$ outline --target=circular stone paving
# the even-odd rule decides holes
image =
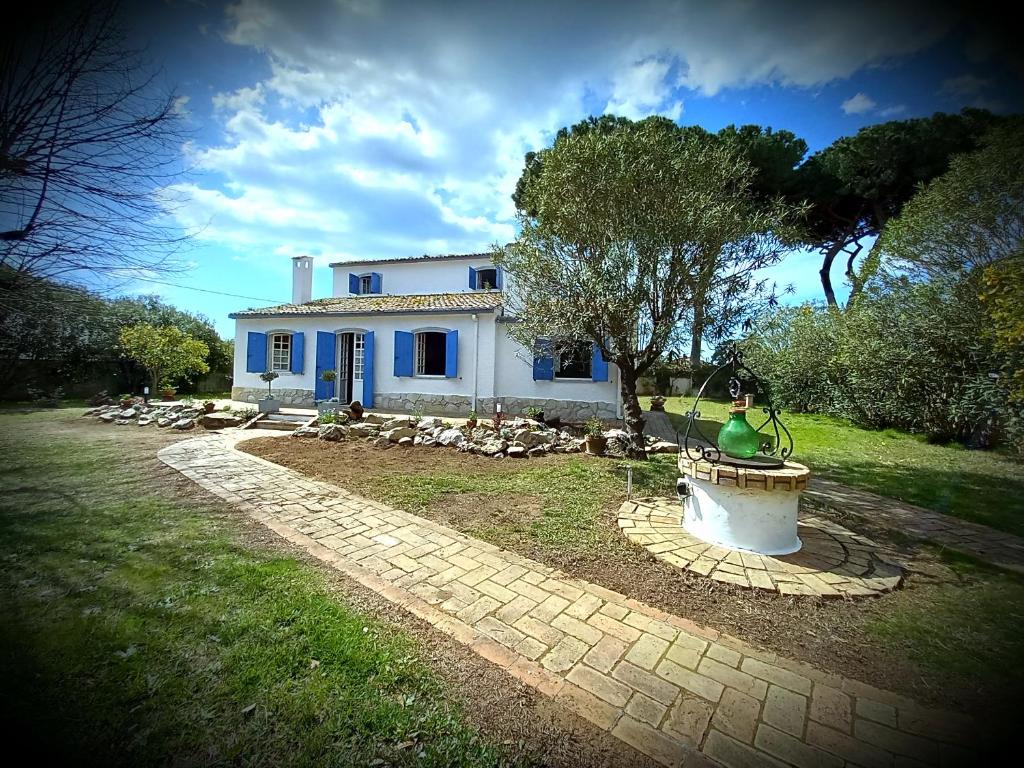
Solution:
[[[874,542],[825,519],[810,516],[799,519],[798,533],[803,545],[800,551],[789,555],[771,556],[736,550],[708,543],[687,532],[682,526],[682,506],[677,500],[666,498],[648,498],[624,502],[618,513],[618,524],[630,541],[642,546],[659,559],[684,569],[722,582],[789,595],[807,595],[828,598],[874,596],[893,590],[902,582],[902,570],[893,560],[885,556]]]

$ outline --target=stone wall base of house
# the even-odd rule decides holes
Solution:
[[[309,408],[315,408],[312,390],[280,388],[274,387],[272,391],[274,398],[282,401],[283,405],[288,407]],[[233,387],[231,391],[231,399],[235,401],[250,403],[254,404],[267,396],[267,388]]]
[[[534,407],[543,411],[546,418],[558,417],[568,422],[581,422],[593,416],[609,420],[617,418],[614,403],[532,398],[505,397],[501,398],[478,398],[476,410],[480,418],[488,418],[494,413],[496,403],[501,402],[503,413],[512,416],[523,415],[527,408]],[[374,408],[386,412],[421,412],[427,415],[467,416],[472,407],[471,397],[458,395],[403,393],[376,393]]]
[[[543,411],[546,418],[558,417],[567,422],[582,422],[594,416],[607,420],[617,419],[614,403],[531,398],[506,397],[502,398],[478,398],[476,409],[480,418],[489,418],[494,413],[496,403],[501,402],[503,412],[511,417],[523,415],[527,408],[534,407]],[[408,393],[375,393],[374,410],[386,412],[409,413],[419,412],[427,415],[450,416],[467,416],[472,408],[471,397],[460,395]],[[275,387],[272,394],[287,407],[315,408],[312,390],[279,388]],[[254,404],[268,394],[266,388],[234,387],[232,391],[232,400]]]

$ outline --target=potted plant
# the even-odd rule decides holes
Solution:
[[[282,404],[280,400],[274,398],[272,392],[272,382],[280,376],[276,371],[268,371],[260,374],[260,379],[268,384],[268,396],[258,401],[259,412],[264,413],[275,413],[279,411]]]
[[[170,401],[174,400],[176,393],[176,388],[168,382],[163,382],[159,388],[159,393],[163,401]]]
[[[208,400],[203,402],[203,408],[205,412],[209,414],[214,412],[216,407],[216,403],[212,400]]]
[[[466,423],[467,428],[472,429],[476,428],[478,422],[478,418],[477,414],[475,410],[471,410],[468,416]]]
[[[666,397],[661,395],[655,395],[651,397],[650,410],[653,411],[664,411],[664,405],[666,401]]]
[[[586,422],[585,429],[585,440],[586,452],[593,455],[602,455],[606,448],[608,440],[604,435],[604,426],[601,420],[596,417],[592,417]]]
[[[525,409],[525,413],[527,417],[538,422],[544,422],[544,413],[542,409],[534,406],[530,406]]]

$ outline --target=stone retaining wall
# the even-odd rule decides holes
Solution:
[[[617,418],[614,403],[531,398],[509,398],[478,398],[477,411],[481,418],[489,417],[494,411],[496,402],[501,402],[503,412],[511,416],[524,414],[527,408],[534,407],[541,409],[547,418],[557,417],[570,422],[582,422],[593,416],[612,421]],[[471,409],[471,398],[461,395],[409,393],[375,393],[374,409],[386,412],[422,413],[432,415],[467,416]],[[312,390],[273,387],[273,395],[287,406],[313,408],[315,404]],[[233,387],[231,399],[242,402],[255,403],[265,397],[267,392],[265,388]]]

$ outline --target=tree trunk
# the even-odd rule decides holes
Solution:
[[[827,302],[830,307],[838,307],[831,280],[831,268],[836,257],[844,245],[840,242],[836,242],[829,246],[824,252],[823,265],[819,273]]]
[[[627,454],[628,458],[643,460],[647,458],[644,439],[644,433],[645,422],[636,392],[637,382],[638,377],[634,369],[620,367],[620,383],[627,440]]]
[[[695,297],[690,356],[690,361],[691,369],[695,369],[701,365],[702,339],[704,327],[704,300],[703,295]]]

